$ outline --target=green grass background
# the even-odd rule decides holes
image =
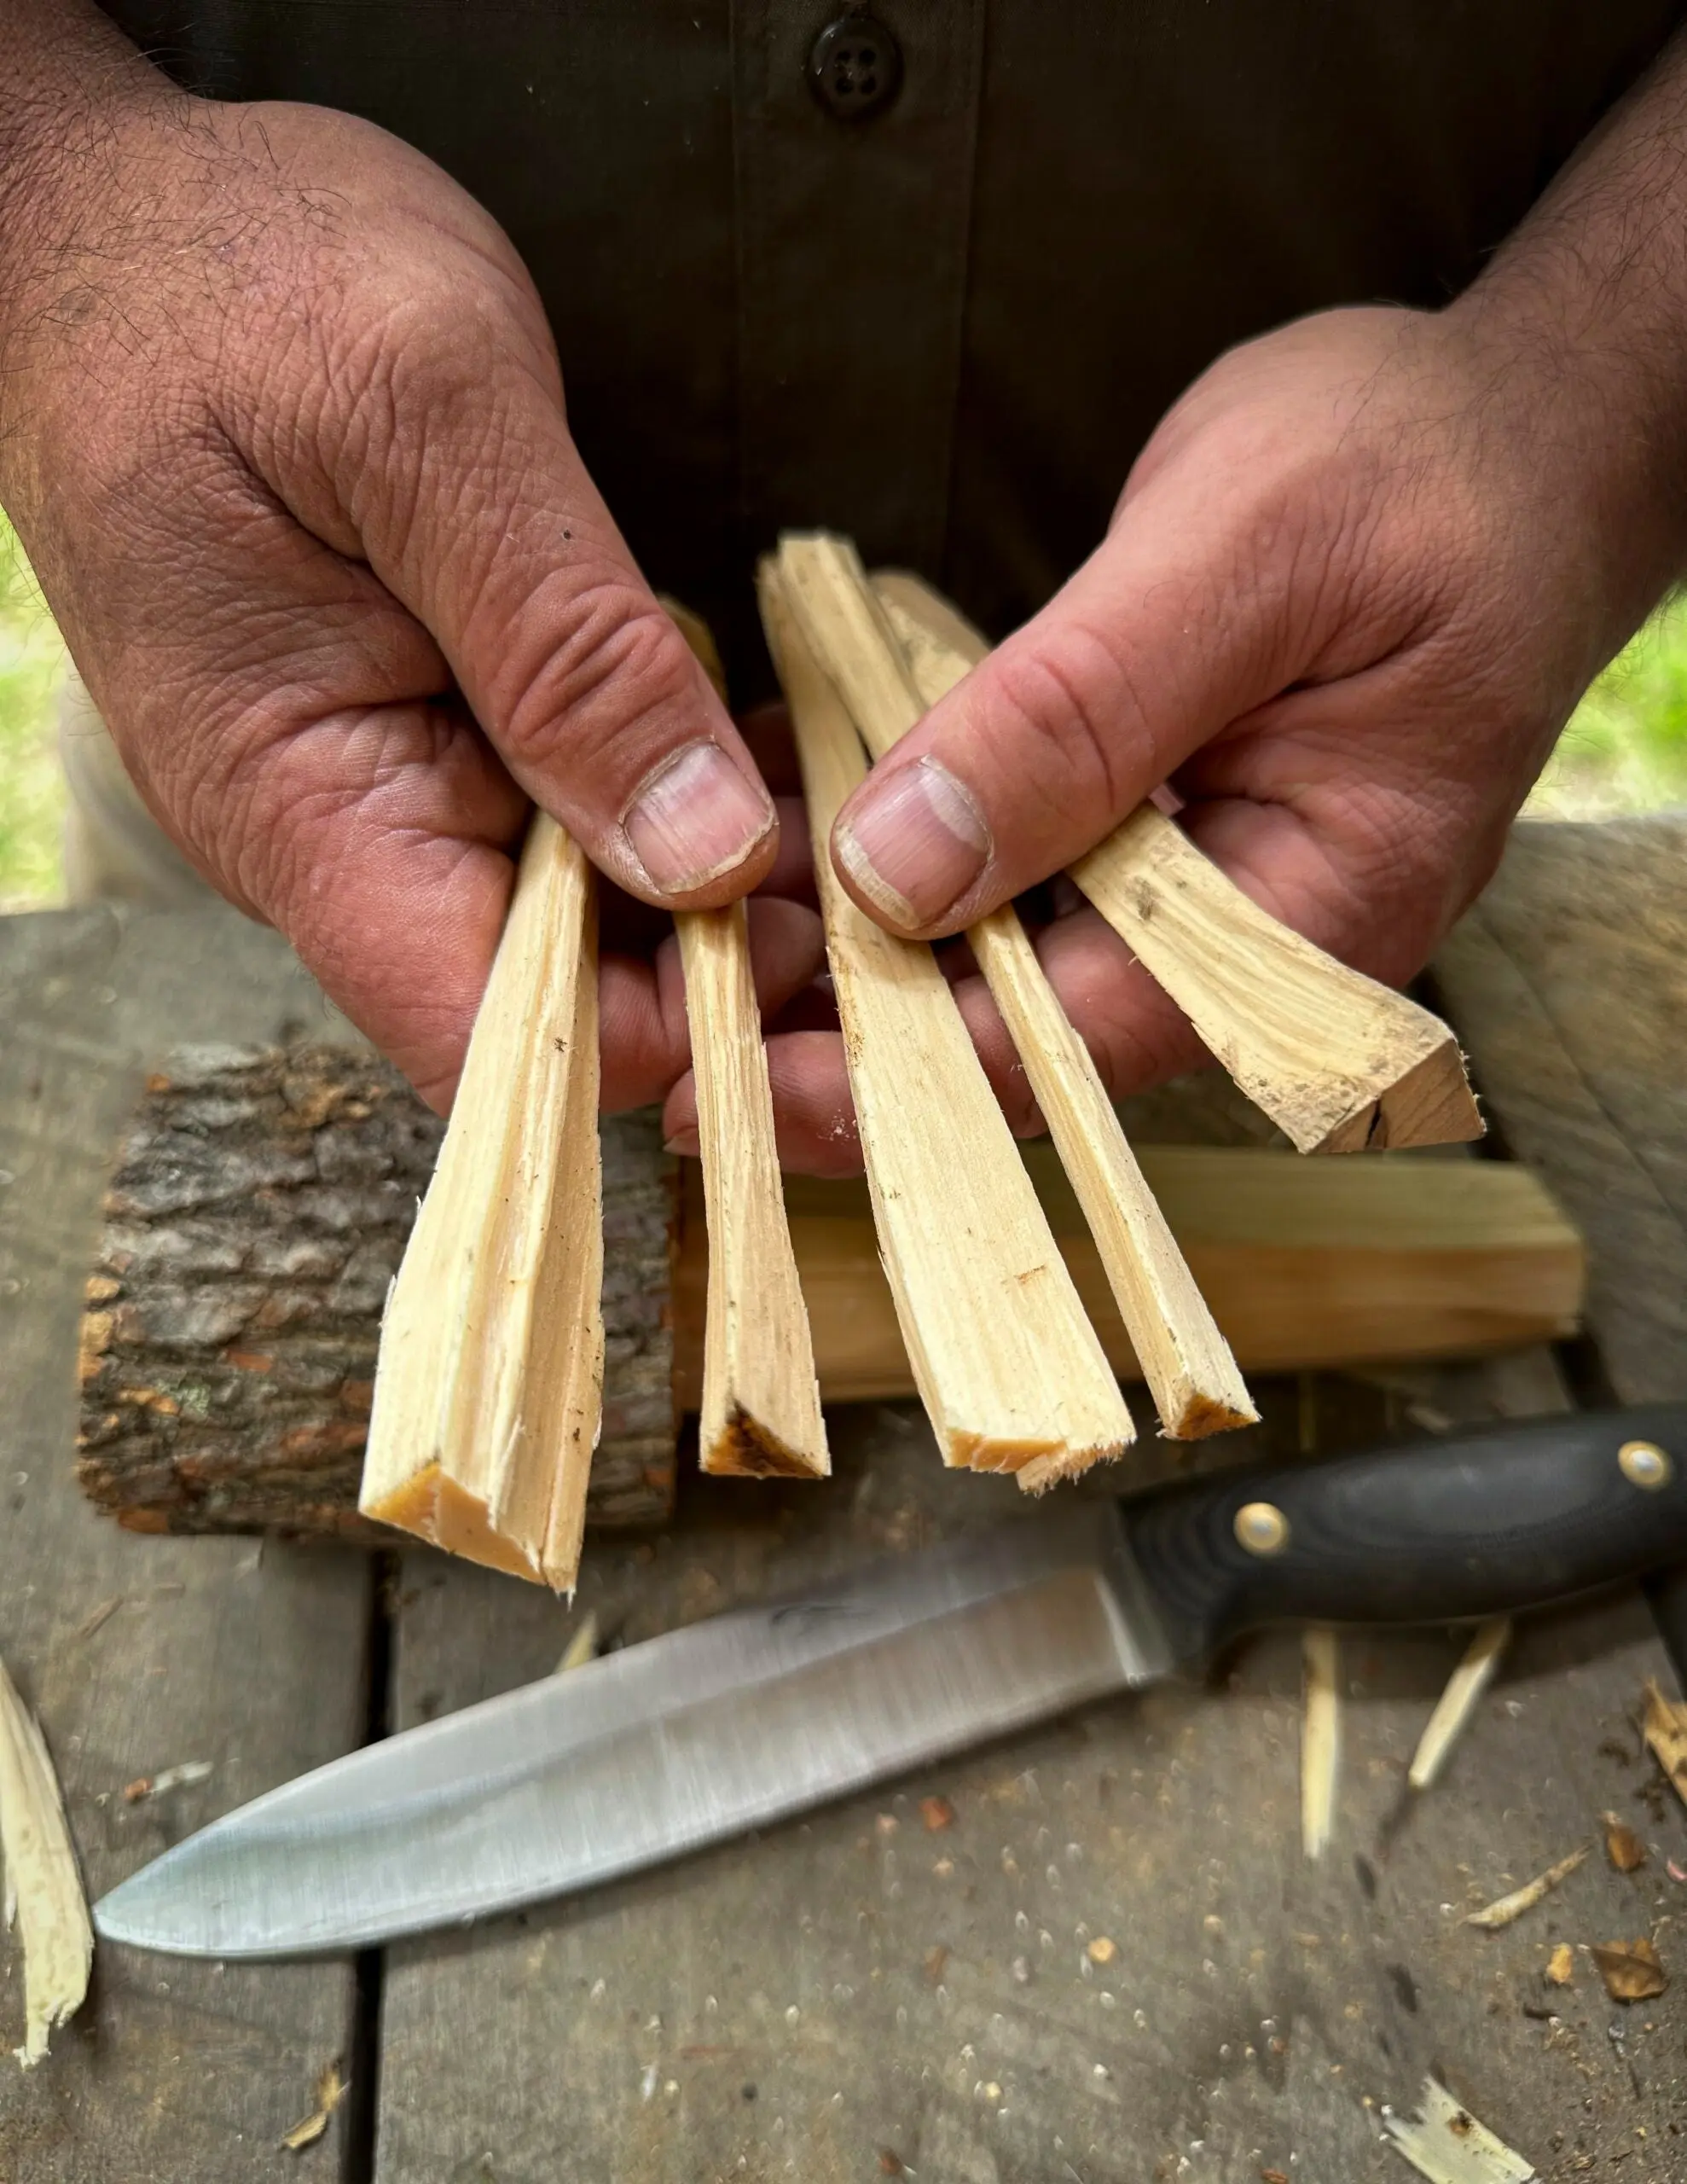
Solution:
[[[1566,729],[1528,808],[1531,816],[1557,819],[1599,818],[1687,801],[1687,594],[1670,599],[1593,687]],[[3,514],[0,514],[0,912],[48,907],[62,900],[61,833],[65,792],[55,744],[54,699],[65,655],[60,638]]]

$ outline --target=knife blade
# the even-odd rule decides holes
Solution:
[[[1406,1448],[1206,1476],[1120,1502],[1070,1500],[1004,1526],[681,1629],[366,1747],[262,1797],[177,1845],[106,1896],[94,1914],[104,1937],[170,1953],[243,1959],[348,1949],[487,1915],[606,1880],[758,1827],[1082,1704],[1203,1665],[1240,1635],[1278,1623],[1310,1621],[1371,1624],[1457,1622],[1548,1604],[1687,1560],[1687,1403],[1518,1423]]]

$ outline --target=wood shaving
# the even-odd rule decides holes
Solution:
[[[1683,1801],[1687,1804],[1687,1705],[1667,1699],[1655,1680],[1648,1679],[1644,1731],[1646,1744]]]
[[[213,1771],[213,1763],[207,1761],[190,1761],[163,1770],[155,1776],[142,1776],[125,1785],[121,1793],[124,1803],[132,1804],[166,1795],[177,1789],[194,1785],[208,1779]]]
[[[1545,1978],[1549,1983],[1561,1987],[1570,1985],[1574,1978],[1574,1960],[1573,1947],[1568,1943],[1559,1943],[1551,1952],[1545,1972]]]
[[[123,1604],[122,1596],[113,1596],[99,1604],[75,1629],[72,1635],[77,1642],[85,1642],[96,1634]]]
[[[937,1795],[921,1798],[919,1809],[923,1823],[928,1832],[937,1832],[950,1827],[955,1818],[954,1809],[947,1798]]]
[[[1614,1813],[1607,1811],[1603,1816],[1606,1851],[1609,1862],[1615,1870],[1625,1873],[1633,1872],[1646,1862],[1647,1848],[1638,1835]]]
[[[1591,1954],[1603,1979],[1607,1992],[1613,2000],[1626,2002],[1652,1999],[1666,1991],[1668,1982],[1654,1943],[1647,1937],[1592,1945]]]
[[[1588,1845],[1583,1845],[1522,1886],[1467,1916],[1463,1923],[1488,1931],[1504,1928],[1537,1904],[1582,1863],[1588,1854]]]
[[[279,2143],[283,2150],[298,2152],[316,2142],[326,2134],[331,2117],[345,2096],[349,2083],[342,2077],[338,2059],[333,2059],[321,2071],[316,2086],[316,2109],[286,2133]]]
[[[93,1933],[56,1775],[39,1726],[24,1705],[3,1664],[0,1662],[0,1853],[4,1863],[3,1923],[18,1932],[24,1958],[26,2036],[15,2054],[26,2069],[47,2055],[52,2030],[72,2018],[86,1995],[93,1951]]]
[[[1423,1732],[1408,1771],[1408,1783],[1415,1792],[1429,1788],[1439,1776],[1449,1754],[1490,1684],[1512,1633],[1510,1619],[1501,1616],[1483,1623],[1475,1629],[1464,1655],[1447,1682]]]
[[[1310,1862],[1321,1859],[1332,1835],[1340,1765],[1340,1650],[1336,1632],[1325,1626],[1311,1626],[1303,1635],[1303,1718],[1301,1751],[1301,1815],[1303,1854]]]
[[[596,1658],[599,1649],[599,1623],[595,1611],[588,1611],[574,1629],[559,1661],[555,1673],[559,1675],[569,1672],[590,1662]]]
[[[1087,1954],[1091,1961],[1099,1966],[1105,1966],[1114,1960],[1117,1953],[1116,1945],[1112,1939],[1105,1936],[1099,1936],[1090,1941],[1087,1948]]]
[[[1532,2164],[1492,2133],[1435,2079],[1425,2078],[1416,2117],[1404,2118],[1385,2107],[1383,2111],[1383,2129],[1389,2141],[1430,2184],[1533,2184],[1539,2173]]]

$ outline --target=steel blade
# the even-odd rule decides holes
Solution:
[[[102,1899],[95,1918],[105,1937],[169,1952],[234,1959],[349,1949],[496,1913],[597,1883],[755,1827],[1091,1699],[1165,1674],[1169,1657],[1110,1503],[1087,1502],[833,1581],[795,1598],[690,1626],[374,1745],[271,1792],[177,1845]]]

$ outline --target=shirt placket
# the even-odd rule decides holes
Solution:
[[[880,0],[870,15],[780,0],[733,0],[735,182],[738,232],[739,514],[746,551],[763,550],[781,526],[823,525],[854,535],[870,560],[896,561],[943,576],[984,25],[984,0]],[[849,63],[861,40],[898,78],[890,97],[875,78],[838,78],[838,50]],[[830,67],[831,81],[816,85],[815,71]]]

